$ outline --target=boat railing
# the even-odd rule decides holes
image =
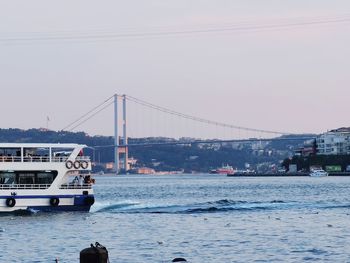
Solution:
[[[66,156],[62,157],[53,157],[51,158],[51,162],[66,162],[68,159],[68,157]]]
[[[23,189],[30,189],[28,190],[37,189],[47,189],[52,185],[48,184],[0,184],[0,189],[3,190]]]
[[[15,156],[0,156],[0,162],[21,162],[21,157]]]
[[[92,184],[84,184],[80,185],[72,184],[62,184],[60,187],[60,189],[90,189],[92,188]]]
[[[50,157],[46,156],[26,156],[24,157],[23,158],[23,162],[32,162],[30,163],[37,162],[50,162]],[[0,156],[0,163],[3,162],[22,162],[22,157],[16,156]],[[65,162],[67,161],[69,157],[67,156],[61,157],[63,156],[59,157],[51,157],[51,162]],[[75,159],[78,161],[85,161],[89,162],[90,161],[90,157],[88,156],[80,156]]]
[[[89,162],[90,161],[90,157],[88,156],[79,156],[75,159],[78,161],[85,161]]]

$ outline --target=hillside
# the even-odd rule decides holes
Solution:
[[[228,164],[240,169],[242,169],[249,164],[251,168],[260,170],[262,171],[272,169],[273,166],[279,166],[283,159],[292,155],[295,149],[299,147],[303,144],[303,139],[298,140],[291,140],[275,141],[271,143],[225,143],[221,144],[217,143],[205,144],[183,145],[170,145],[136,146],[130,147],[129,152],[130,157],[137,159],[137,166],[141,167],[144,166],[153,168],[160,171],[183,170],[187,172],[206,172],[223,164]],[[95,149],[95,156],[92,149],[86,149],[86,153],[102,164],[112,162],[114,158],[113,147],[109,147],[114,143],[113,137],[109,136],[91,136],[82,132],[48,131],[41,129],[31,129],[27,130],[15,129],[0,129],[0,142],[45,143],[76,143],[85,144],[92,147],[101,146]],[[175,141],[175,139],[169,138],[129,138],[130,143],[138,143],[168,141]]]

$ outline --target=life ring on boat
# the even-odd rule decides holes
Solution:
[[[73,162],[69,160],[66,162],[66,168],[68,169],[72,169],[73,167]]]
[[[80,163],[80,167],[83,169],[87,169],[88,167],[88,162],[87,161],[83,161]]]
[[[13,198],[7,198],[6,201],[6,205],[9,207],[14,207],[16,204],[16,200]]]
[[[75,169],[79,169],[80,167],[80,162],[79,161],[75,161],[74,163],[74,167]]]
[[[84,203],[87,205],[92,206],[94,204],[95,200],[96,199],[92,196],[89,196],[85,198]]]
[[[59,198],[55,197],[51,198],[50,199],[50,205],[55,207],[58,206],[60,201]]]

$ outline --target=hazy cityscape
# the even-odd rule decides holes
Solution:
[[[0,262],[64,262],[97,263],[120,262],[127,263],[162,262],[350,262],[350,254],[345,247],[350,241],[348,228],[350,176],[350,124],[346,114],[350,110],[349,97],[350,35],[346,33],[350,25],[350,2],[342,0],[268,1],[182,1],[155,0],[144,2],[102,1],[20,1],[2,2],[0,10],[0,88],[2,92],[0,138],[0,238],[3,244]]]

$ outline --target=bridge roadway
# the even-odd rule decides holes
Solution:
[[[117,146],[115,145],[106,145],[96,146],[93,148],[115,147],[123,148],[127,147],[146,146],[152,146],[173,145],[177,145],[198,144],[223,143],[234,143],[255,142],[261,142],[282,141],[289,141],[304,140],[304,141],[308,140],[315,139],[315,136],[306,136],[304,137],[291,137],[269,138],[256,138],[242,139],[220,140],[197,140],[189,141],[183,140],[177,141],[155,142],[136,143],[122,144]]]

